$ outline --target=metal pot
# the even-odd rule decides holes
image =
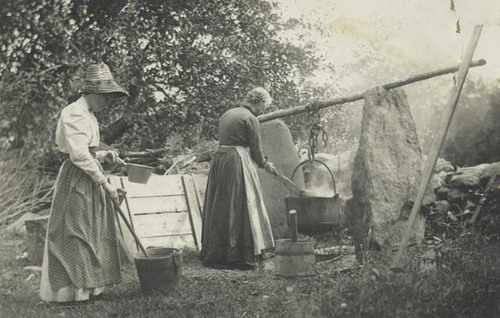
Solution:
[[[292,181],[299,167],[306,163],[312,164],[312,162],[317,162],[325,166],[331,176],[334,193],[332,197],[327,197],[307,196],[310,192],[306,190],[302,196],[289,196],[285,198],[286,207],[286,211],[295,210],[297,211],[297,224],[298,232],[307,235],[319,234],[332,230],[334,226],[341,224],[342,207],[340,197],[336,190],[335,178],[334,178],[333,174],[326,164],[318,160],[314,159],[310,161],[308,160],[301,163],[296,167],[291,178]]]

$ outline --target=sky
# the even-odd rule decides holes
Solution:
[[[327,38],[313,35],[307,37],[317,41],[318,50],[326,57],[326,61],[334,63],[337,75],[326,72],[316,74],[317,80],[322,82],[335,81],[340,87],[359,88],[404,78],[411,74],[416,74],[459,64],[467,47],[475,24],[483,24],[483,29],[474,56],[474,60],[484,58],[487,62],[486,66],[471,69],[469,73],[489,81],[500,79],[500,0],[453,0],[455,11],[450,10],[452,0],[278,0],[283,19],[300,18],[315,23],[320,23],[323,29],[329,33]],[[355,63],[367,57],[375,57],[370,61],[360,65]],[[456,21],[460,22],[461,33],[456,33]],[[294,41],[294,33],[283,35]]]

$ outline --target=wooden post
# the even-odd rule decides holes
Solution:
[[[443,144],[454,113],[456,108],[461,91],[476,47],[482,30],[482,25],[476,25],[462,62],[459,69],[457,79],[457,84],[453,89],[448,102],[448,107],[445,114],[443,114],[443,120],[441,124],[440,129],[434,140],[423,170],[417,196],[414,202],[408,223],[397,253],[393,261],[393,268],[397,268],[400,260],[408,242],[411,231],[417,214],[420,210],[423,199],[426,192],[428,183],[431,177],[433,171],[441,148]]]
[[[258,116],[259,122],[264,122],[279,118],[286,117],[299,114],[318,109],[329,107],[336,105],[352,102],[360,100],[364,98],[364,93],[358,93],[358,94],[315,103],[310,103],[306,105],[297,106],[292,108],[284,109],[279,110]],[[382,85],[386,89],[391,89],[403,86],[409,84],[439,76],[456,72],[459,68],[459,66],[455,66],[431,72],[419,74],[406,79]],[[474,67],[486,65],[486,60],[482,59],[480,60],[471,62],[469,67]]]
[[[197,199],[196,192],[193,179],[191,175],[182,175],[182,179],[189,211],[188,212],[190,220],[191,227],[195,244],[198,250],[201,250],[202,246],[202,236],[201,238],[202,230],[202,221],[200,208]]]
[[[298,238],[297,219],[297,214],[296,216],[297,211],[295,210],[291,210],[289,211],[290,221],[291,237],[291,241],[293,242],[297,242]]]
[[[31,219],[25,221],[25,225],[27,233],[26,246],[30,263],[33,265],[41,266],[43,261],[43,257],[46,234],[49,217],[48,216],[44,216]]]

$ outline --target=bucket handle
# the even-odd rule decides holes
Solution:
[[[300,163],[299,164],[294,170],[292,174],[291,179],[293,182],[295,174],[297,171],[299,167],[308,162],[312,164],[313,161],[315,161],[321,163],[328,171],[331,177],[334,191],[334,193],[333,197],[336,197],[337,195],[336,184],[335,179],[331,170],[325,163],[321,161],[316,159],[312,159],[312,160],[306,160]]]
[[[174,249],[172,253],[172,260],[174,264],[175,275],[177,275],[178,271],[178,265],[176,257],[178,256],[179,252],[177,249]]]

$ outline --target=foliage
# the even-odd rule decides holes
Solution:
[[[456,165],[463,166],[471,166],[483,163],[500,161],[500,149],[498,146],[500,142],[500,127],[498,123],[500,120],[500,90],[498,83],[486,84],[479,80],[467,82],[463,89],[459,103],[451,124],[448,133],[442,152],[442,156],[449,161]]]
[[[168,135],[181,134],[189,142],[214,137],[218,115],[241,98],[246,91],[254,86],[266,86],[274,97],[276,107],[288,107],[295,104],[299,94],[297,79],[310,74],[316,67],[318,60],[312,55],[312,47],[305,44],[300,47],[279,40],[278,33],[284,27],[273,10],[275,6],[264,0],[176,1],[122,1],[54,0],[24,1],[5,0],[0,11],[0,67],[2,74],[0,85],[0,118],[0,136],[20,145],[27,141],[49,141],[59,111],[78,90],[86,65],[96,62],[105,62],[110,66],[117,80],[128,88],[132,96],[103,114],[101,121],[105,126],[119,120],[122,130],[117,134],[104,130],[108,142],[112,142],[122,133],[126,131],[120,142],[129,147],[161,147]]]

